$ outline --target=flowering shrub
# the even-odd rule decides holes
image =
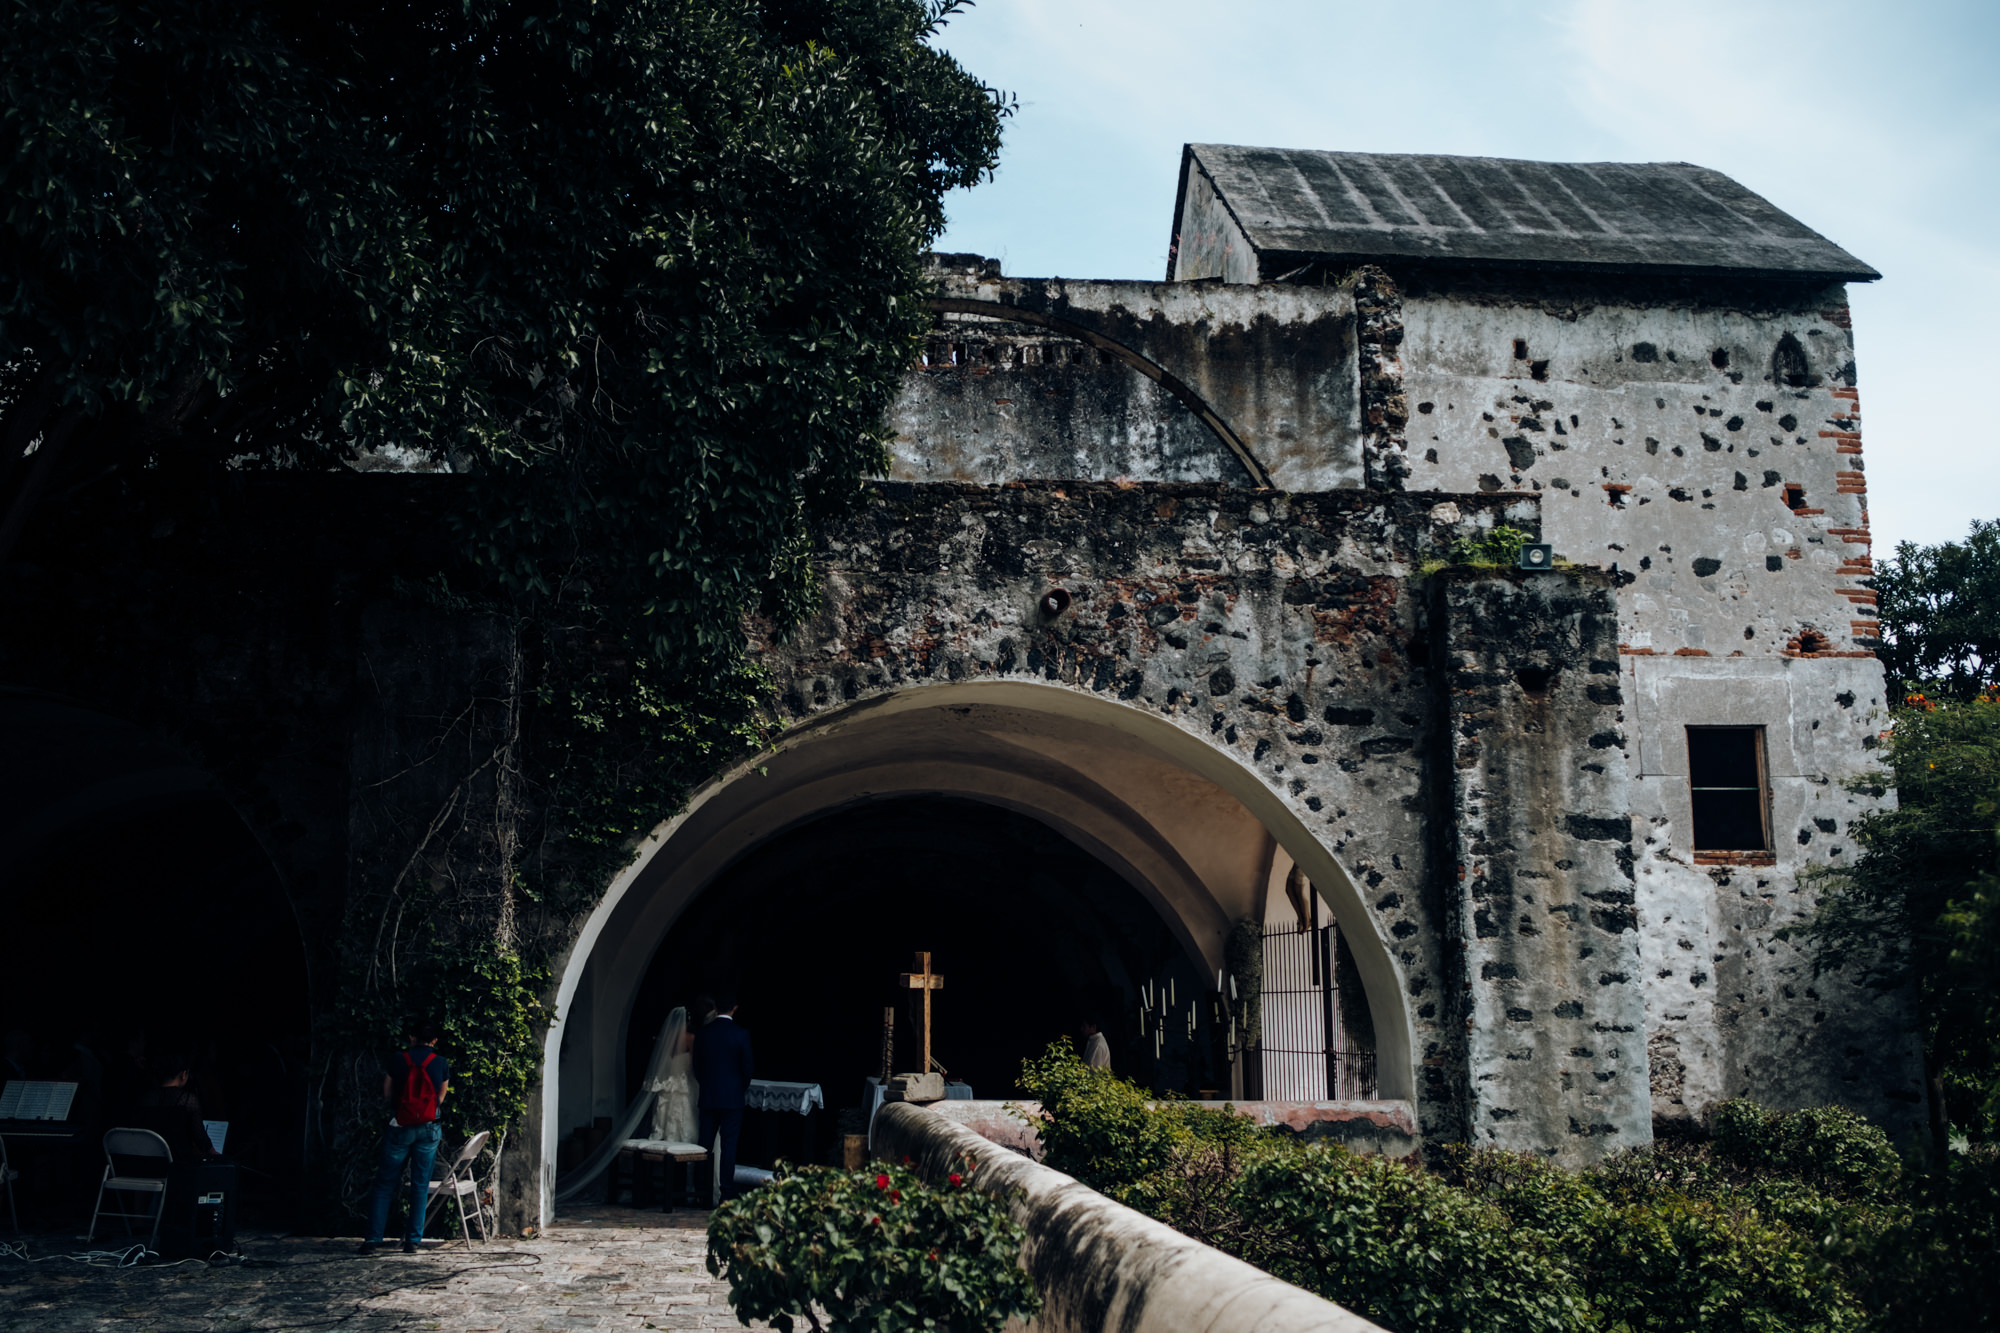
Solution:
[[[899,1333],[904,1330],[935,1330],[939,1333],[996,1333],[1009,1318],[1029,1318],[1040,1309],[1040,1298],[1018,1260],[1024,1235],[1001,1201],[970,1186],[970,1160],[940,1188],[930,1188],[904,1166],[881,1165],[854,1172],[815,1166],[787,1169],[776,1180],[716,1210],[708,1226],[708,1270],[730,1282],[730,1301],[743,1324],[758,1319],[789,1333],[800,1318],[817,1333]]]

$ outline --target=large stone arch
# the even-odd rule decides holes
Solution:
[[[592,1070],[623,1048],[622,1018],[655,947],[694,898],[737,858],[769,837],[843,804],[921,792],[962,796],[1003,806],[1055,827],[1139,888],[1206,971],[1220,965],[1223,937],[1246,902],[1261,901],[1276,847],[1303,867],[1345,925],[1375,1021],[1379,1089],[1383,1098],[1413,1100],[1415,1035],[1399,964],[1349,872],[1278,791],[1209,738],[1153,711],[1067,685],[1016,679],[911,685],[819,714],[791,729],[775,748],[722,773],[695,793],[686,811],[656,828],[587,919],[564,966],[556,995],[557,1018],[546,1037],[541,1119],[544,1216],[548,1214],[555,1147],[562,1119],[564,1038],[579,1007],[592,1009]]]

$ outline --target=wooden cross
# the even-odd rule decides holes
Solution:
[[[942,988],[945,979],[931,971],[931,955],[927,952],[915,953],[913,971],[901,974],[900,983],[905,988],[922,990],[923,994],[922,1021],[922,1064],[918,1072],[928,1074],[931,1069],[931,993]]]

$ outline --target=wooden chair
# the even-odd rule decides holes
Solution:
[[[454,1161],[447,1165],[442,1176],[429,1182],[429,1201],[426,1212],[426,1227],[439,1202],[448,1194],[456,1201],[461,1223],[461,1232],[467,1244],[471,1243],[469,1221],[464,1204],[467,1197],[472,1196],[474,1204],[473,1214],[479,1222],[482,1242],[489,1239],[474,1169],[476,1158],[490,1137],[489,1132],[482,1131],[468,1140]]]

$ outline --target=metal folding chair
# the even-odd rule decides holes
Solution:
[[[479,1221],[482,1242],[489,1239],[482,1204],[477,1196],[478,1186],[474,1171],[475,1160],[491,1135],[483,1130],[467,1141],[455,1160],[446,1167],[443,1175],[429,1182],[429,1205],[426,1212],[426,1230],[431,1215],[442,1198],[449,1194],[456,1201],[461,1223],[461,1231],[467,1243],[471,1242],[469,1222],[464,1204],[468,1196],[473,1197],[473,1214]]]
[[[137,1128],[111,1128],[104,1133],[103,1140],[106,1162],[87,1239],[94,1240],[97,1221],[101,1217],[119,1217],[125,1219],[129,1234],[131,1219],[138,1218],[152,1221],[149,1244],[156,1247],[164,1209],[167,1181],[165,1170],[159,1176],[121,1174],[116,1159],[120,1157],[160,1162],[169,1169],[173,1160],[166,1139],[152,1130]],[[156,1196],[150,1213],[125,1212],[103,1208],[106,1190],[127,1193],[149,1194]]]
[[[0,1136],[0,1186],[4,1186],[7,1194],[11,1227],[17,1234],[19,1229],[14,1192],[14,1181],[20,1178],[20,1173],[12,1168],[8,1158],[4,1136]]]

